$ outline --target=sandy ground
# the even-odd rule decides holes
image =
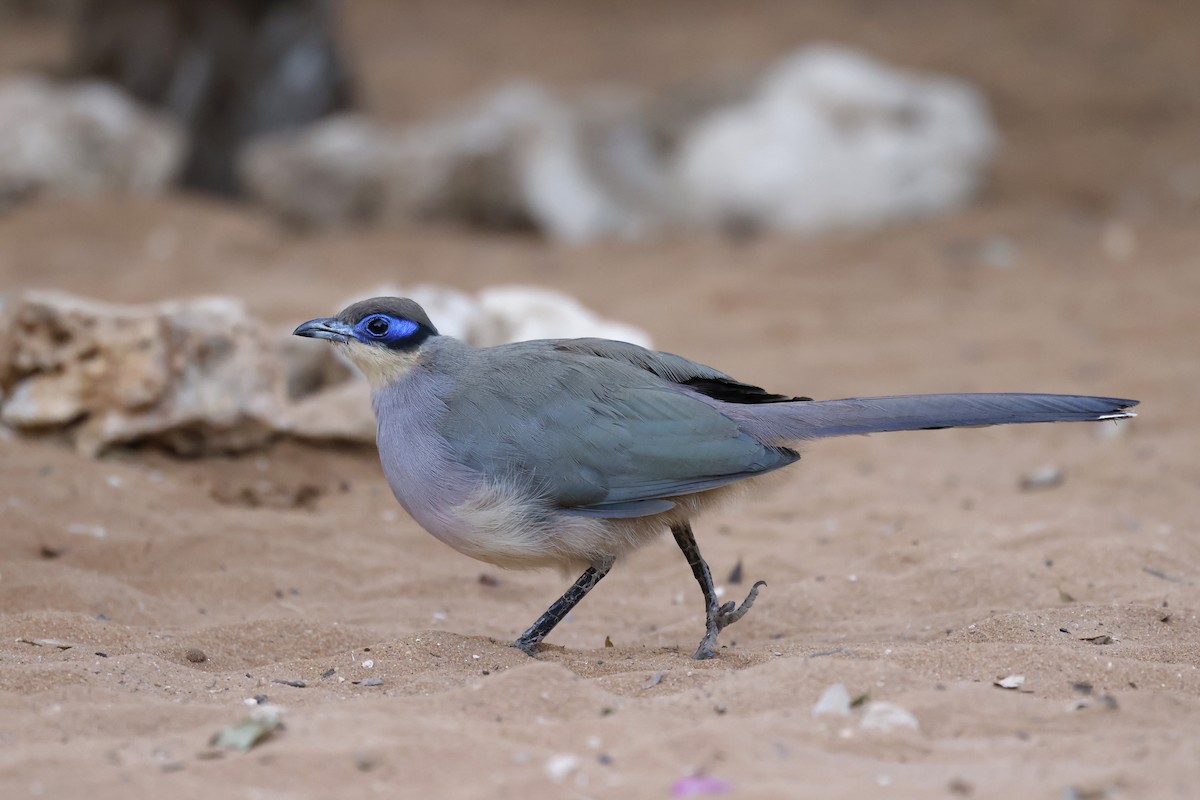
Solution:
[[[242,295],[263,317],[283,325],[332,311],[335,300],[381,281],[439,280],[468,290],[506,281],[561,287],[607,315],[646,326],[660,344],[776,390],[826,397],[931,391],[1020,390],[1114,394],[1143,400],[1134,423],[887,434],[817,443],[773,488],[698,524],[701,547],[731,597],[730,568],[770,582],[752,613],[724,634],[719,658],[699,664],[688,658],[704,627],[697,587],[668,539],[621,564],[553,635],[537,661],[506,646],[566,585],[556,574],[501,572],[454,553],[418,529],[393,502],[370,450],[322,450],[286,443],[241,458],[182,461],[145,449],[92,461],[50,444],[0,439],[0,797],[669,797],[677,779],[699,773],[724,781],[723,797],[1042,798],[1193,797],[1200,778],[1200,439],[1192,417],[1200,390],[1200,174],[1197,7],[1187,3],[1029,3],[970,13],[960,3],[765,5],[620,5],[606,14],[578,4],[519,5],[498,18],[488,5],[401,9],[384,1],[351,4],[346,31],[365,74],[364,100],[383,117],[402,120],[508,74],[535,74],[563,87],[604,80],[668,84],[713,59],[759,63],[800,40],[837,37],[906,63],[957,72],[986,86],[1009,142],[987,196],[962,214],[866,235],[741,241],[701,237],[567,250],[530,239],[450,230],[351,232],[297,240],[250,211],[182,197],[158,202],[36,203],[0,219],[0,286],[51,286],[125,302],[207,293]],[[919,730],[864,731],[862,716],[813,718],[812,705],[834,683],[912,712]],[[285,729],[244,756],[209,748],[210,735],[245,716],[255,694],[285,707]],[[49,27],[0,30],[3,70],[51,59],[63,43]],[[1048,491],[1021,492],[1021,476],[1046,464],[1062,468],[1066,482]],[[997,240],[1015,253],[1007,269],[988,264]],[[992,685],[1014,673],[1026,677],[1018,691]],[[73,642],[66,651],[19,639]]]

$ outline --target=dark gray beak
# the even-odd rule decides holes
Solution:
[[[344,344],[354,338],[351,326],[335,318],[316,318],[303,323],[293,331],[293,335],[311,338],[324,339]]]

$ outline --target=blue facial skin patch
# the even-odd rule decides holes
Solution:
[[[381,343],[390,347],[408,345],[408,340],[421,330],[421,326],[417,323],[407,319],[381,314],[374,314],[360,320],[354,327],[356,338],[365,343]]]

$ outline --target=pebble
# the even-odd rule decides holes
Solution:
[[[850,705],[851,699],[847,689],[842,683],[837,683],[828,687],[822,694],[812,709],[812,716],[819,716],[825,714],[835,714],[845,716],[850,715]]]

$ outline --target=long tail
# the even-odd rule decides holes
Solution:
[[[1138,404],[1137,400],[1071,395],[1008,393],[966,393],[899,396],[765,404],[744,406],[744,429],[764,439],[801,440],[879,432],[1042,422],[1115,420],[1137,416],[1125,410]]]

